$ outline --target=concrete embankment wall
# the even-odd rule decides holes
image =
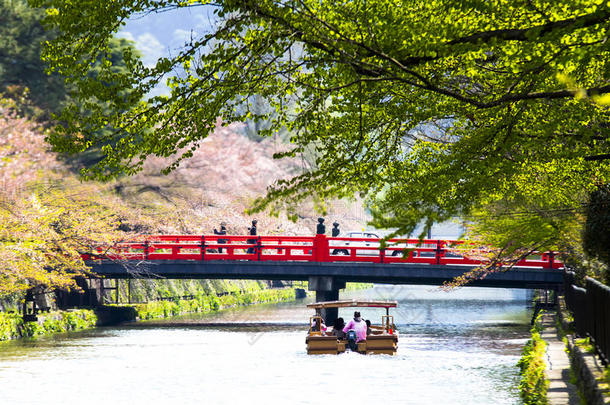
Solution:
[[[578,383],[579,390],[587,405],[601,405],[610,403],[610,393],[607,384],[601,383],[603,379],[604,368],[592,353],[587,353],[582,350],[575,344],[573,335],[567,335],[567,344],[572,370]]]

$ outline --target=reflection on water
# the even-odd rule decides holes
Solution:
[[[365,356],[349,353],[339,356],[308,356],[305,352],[305,324],[312,311],[305,308],[304,302],[261,306],[223,311],[213,315],[181,317],[171,321],[147,322],[119,327],[99,329],[27,342],[11,342],[0,344],[0,404],[45,403],[131,404],[162,403],[208,403],[212,404],[257,403],[317,404],[323,402],[357,402],[416,404],[519,404],[516,386],[518,382],[516,363],[528,333],[527,295],[525,291],[475,288],[466,288],[449,293],[422,286],[386,287],[378,286],[373,289],[343,294],[341,298],[398,299],[399,307],[392,313],[401,332],[397,356]],[[209,327],[212,322],[268,323],[286,325],[266,327]],[[378,323],[385,311],[381,309],[362,309],[363,317]],[[350,319],[354,309],[340,309],[340,316]]]

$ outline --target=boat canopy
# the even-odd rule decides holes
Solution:
[[[307,305],[308,308],[322,309],[325,308],[333,308],[356,307],[366,307],[389,308],[393,308],[397,307],[397,301],[375,301],[353,300],[341,300],[339,301],[329,301],[312,303]]]

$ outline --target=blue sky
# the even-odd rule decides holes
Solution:
[[[137,49],[141,52],[143,61],[146,66],[154,66],[159,57],[177,54],[191,37],[197,38],[210,31],[215,17],[213,13],[214,8],[209,6],[196,6],[140,16],[132,17],[119,32],[117,36],[134,41]],[[156,91],[165,92],[168,87],[162,86]]]

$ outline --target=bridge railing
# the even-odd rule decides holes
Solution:
[[[84,260],[99,259],[130,260],[197,260],[201,261],[218,260],[285,261],[336,262],[404,263],[442,265],[479,265],[486,262],[485,248],[471,250],[471,256],[466,257],[457,247],[465,241],[445,240],[391,239],[381,248],[379,239],[365,238],[328,237],[324,235],[308,236],[281,236],[219,235],[155,235],[143,237],[139,240],[120,243],[108,249],[100,248],[92,254],[83,255]],[[560,268],[564,265],[554,257],[554,253],[534,253],[529,257],[518,262],[516,266],[540,268]]]
[[[446,265],[479,265],[487,262],[486,256],[490,251],[485,248],[478,248],[473,245],[468,257],[458,247],[468,242],[455,240],[413,239],[392,239],[388,240],[384,249],[380,247],[379,239],[365,238],[338,238],[328,238],[329,246],[328,261],[358,261],[380,263],[412,263]],[[518,261],[515,265],[521,267],[562,268],[564,264],[555,259],[555,254],[536,252],[522,260]]]

